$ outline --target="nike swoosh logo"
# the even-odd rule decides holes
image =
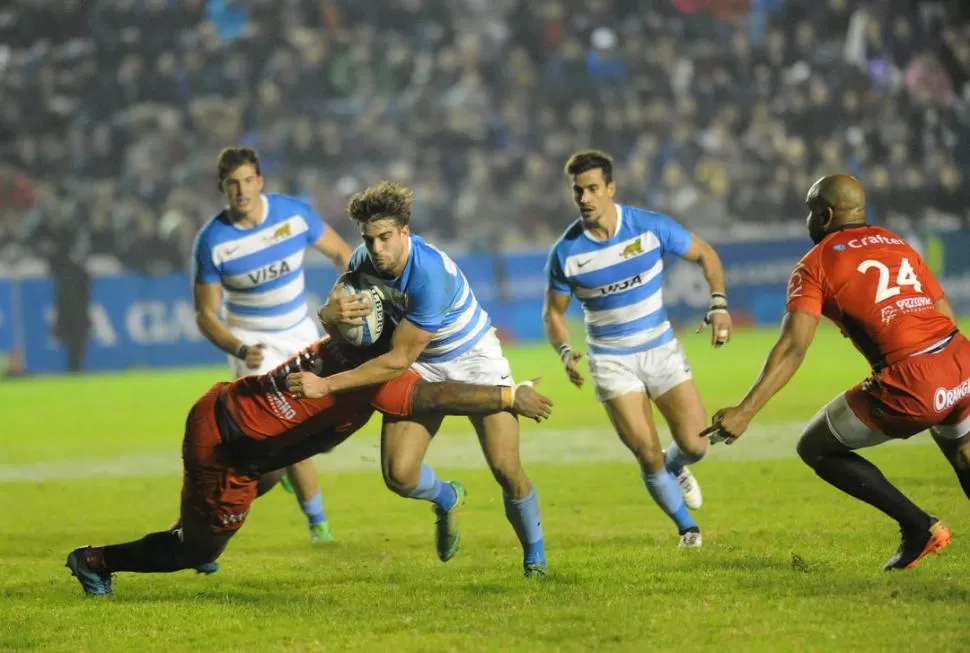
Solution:
[[[577,261],[577,267],[581,268],[585,266],[593,260],[591,259],[587,259],[586,261],[580,262]]]
[[[240,248],[238,247],[240,246],[234,246],[236,247],[228,248],[226,250],[226,255],[231,255]]]
[[[503,375],[501,378],[501,380],[506,380],[510,378],[510,375],[506,374],[508,375]]]

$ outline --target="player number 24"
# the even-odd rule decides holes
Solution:
[[[878,269],[879,277],[874,302],[878,304],[899,294],[903,286],[912,286],[915,292],[921,293],[922,289],[913,269],[907,258],[902,258],[896,277],[896,286],[890,286],[890,268],[881,261],[870,259],[864,261],[857,267],[857,271],[865,274],[871,269]]]

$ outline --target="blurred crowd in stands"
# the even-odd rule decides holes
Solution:
[[[225,204],[216,184],[215,155],[226,145],[246,144],[260,151],[268,190],[303,195],[341,232],[356,241],[343,207],[349,194],[382,177],[405,181],[416,190],[414,229],[443,244],[490,251],[547,246],[576,215],[561,168],[571,150],[596,146],[616,156],[619,200],[667,212],[706,237],[802,229],[804,190],[821,174],[849,170],[868,186],[872,220],[902,229],[970,227],[970,2],[887,0],[18,0],[0,5],[0,272],[65,257],[154,274],[186,270],[196,231]]]

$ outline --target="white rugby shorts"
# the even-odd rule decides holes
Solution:
[[[231,333],[245,344],[251,346],[263,343],[263,362],[259,368],[249,369],[244,361],[232,355],[228,355],[229,365],[234,380],[249,375],[256,375],[268,372],[316,341],[320,338],[320,332],[314,320],[308,316],[303,320],[286,331],[272,332],[249,330],[236,327],[229,327]]]
[[[661,396],[678,385],[692,379],[692,372],[686,356],[678,340],[674,340],[649,350],[630,354],[613,355],[588,352],[588,364],[597,398],[601,403],[632,392],[645,392],[649,397],[654,398]]]

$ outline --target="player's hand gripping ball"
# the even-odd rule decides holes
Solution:
[[[337,321],[336,326],[342,336],[349,344],[360,347],[367,347],[375,343],[381,336],[383,330],[385,317],[382,300],[382,293],[377,289],[373,288],[359,289],[345,281],[337,285],[335,293],[339,299],[352,297],[356,295],[361,297],[353,301],[363,304],[370,303],[371,310],[366,314],[348,324],[342,321]]]

